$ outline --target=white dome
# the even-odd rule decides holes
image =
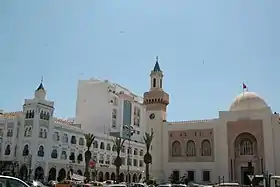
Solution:
[[[249,110],[253,110],[267,108],[268,106],[264,100],[265,99],[263,99],[255,93],[253,92],[244,92],[237,96],[233,102],[230,107],[230,111],[236,111]]]

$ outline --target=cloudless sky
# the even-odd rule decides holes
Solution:
[[[280,111],[279,87],[280,71],[280,0],[141,0],[9,0],[1,0],[0,5],[0,78],[1,82],[0,97],[0,107],[7,111],[20,111],[25,98],[32,98],[34,91],[40,82],[41,76],[44,76],[44,85],[48,92],[47,98],[55,101],[55,115],[62,117],[74,117],[75,111],[77,82],[78,78],[85,79],[92,77],[111,80],[128,88],[137,94],[141,95],[149,89],[149,74],[154,65],[156,56],[159,56],[160,67],[164,72],[164,88],[170,95],[170,104],[168,108],[168,120],[183,120],[204,119],[218,117],[218,110],[227,110],[233,100],[242,90],[242,82],[246,83],[250,91],[254,91],[264,98],[274,111]]]

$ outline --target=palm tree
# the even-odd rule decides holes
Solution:
[[[122,161],[120,156],[120,152],[122,148],[125,141],[125,139],[123,139],[120,137],[116,137],[114,141],[114,145],[116,153],[117,153],[117,156],[114,162],[114,164],[116,167],[116,180],[118,184],[120,181],[120,168],[122,164]]]
[[[151,134],[147,132],[145,134],[143,138],[146,146],[146,154],[144,156],[144,161],[146,165],[145,174],[146,172],[146,181],[148,181],[150,176],[149,175],[149,164],[153,163],[152,162],[152,156],[149,152],[153,138],[154,138],[154,133],[152,130]]]
[[[93,134],[88,133],[88,134],[83,135],[85,136],[85,137],[87,149],[85,153],[85,174],[84,174],[87,180],[89,180],[90,177],[89,172],[89,162],[91,158],[92,154],[91,156],[91,152],[90,149],[93,144],[95,137]]]

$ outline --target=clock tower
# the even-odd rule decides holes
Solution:
[[[163,147],[162,143],[163,133],[163,122],[166,121],[166,110],[169,103],[169,96],[163,89],[163,73],[160,68],[157,56],[155,65],[153,69],[150,74],[150,90],[144,93],[144,104],[146,107],[146,120],[147,124],[146,129],[147,132],[154,132],[154,136],[151,147],[152,163],[150,166],[150,175],[158,181],[164,180],[163,171]]]

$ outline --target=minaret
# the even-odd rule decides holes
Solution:
[[[163,144],[162,146],[163,138],[163,124],[166,119],[166,110],[169,103],[169,96],[163,89],[163,73],[160,68],[159,62],[157,56],[156,61],[153,69],[150,74],[150,90],[144,93],[144,104],[146,107],[146,120],[147,124],[146,129],[147,132],[154,132],[154,136],[151,147],[152,163],[150,167],[150,175],[158,181],[163,181],[165,177],[163,173]]]

